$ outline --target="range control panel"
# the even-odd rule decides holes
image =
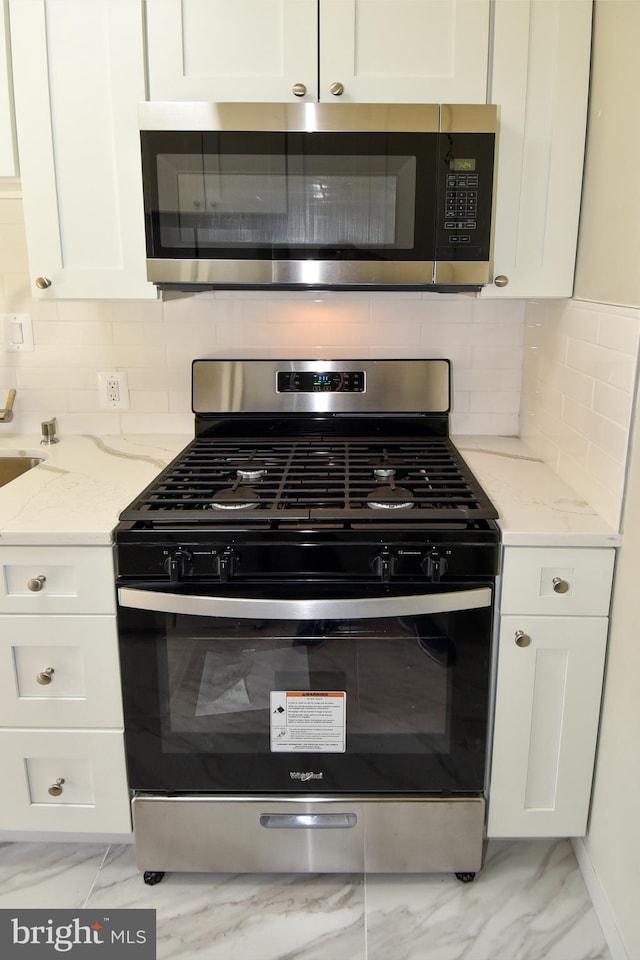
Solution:
[[[338,392],[353,393],[362,393],[365,389],[365,371],[346,371],[342,372],[330,371],[293,371],[277,371],[277,393],[334,393]]]

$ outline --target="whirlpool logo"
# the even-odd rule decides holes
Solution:
[[[316,780],[323,779],[323,772],[310,772],[290,771],[290,778],[293,780],[299,780],[303,781]]]
[[[88,910],[6,910],[0,910],[0,955],[4,958],[31,960],[69,953],[75,960],[84,960],[97,954],[105,958],[134,957],[138,960],[156,960],[156,910],[139,909],[102,911]]]

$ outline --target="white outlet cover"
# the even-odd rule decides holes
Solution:
[[[31,315],[27,314],[1,314],[2,321],[4,348],[7,352],[30,352],[34,351],[34,343],[32,322]]]
[[[102,409],[129,409],[129,401],[128,378],[126,373],[121,371],[108,371],[98,373],[98,384],[99,406]],[[108,386],[110,382],[116,382],[118,385],[119,399],[110,399]]]

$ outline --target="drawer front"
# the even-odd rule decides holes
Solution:
[[[22,616],[3,616],[0,644],[0,727],[123,727],[116,621],[114,616]]]
[[[501,606],[502,614],[519,614],[608,616],[615,555],[613,548],[522,548],[512,547],[505,550]]]
[[[0,547],[0,613],[29,613],[36,614],[88,613],[99,614],[115,613],[115,597],[112,547]]]
[[[123,736],[122,731],[9,731],[1,730],[0,735],[0,751],[4,775],[11,788],[0,792],[0,822],[3,830],[130,833],[130,809],[125,766]]]

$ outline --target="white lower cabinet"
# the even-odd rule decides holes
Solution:
[[[7,788],[0,793],[0,831],[37,831],[122,834],[130,832],[130,809],[125,763],[112,553],[111,547],[16,547],[0,547],[0,619],[0,758]]]
[[[103,833],[128,833],[130,829],[130,811],[124,757],[123,732],[115,730],[17,730],[0,730],[0,753],[5,780],[11,788],[3,790],[0,799],[0,826],[1,830]]]
[[[607,549],[513,548],[505,551],[498,657],[494,734],[489,799],[488,835],[492,837],[540,836],[582,836],[586,832],[599,721],[608,628],[608,614],[615,550]]]

